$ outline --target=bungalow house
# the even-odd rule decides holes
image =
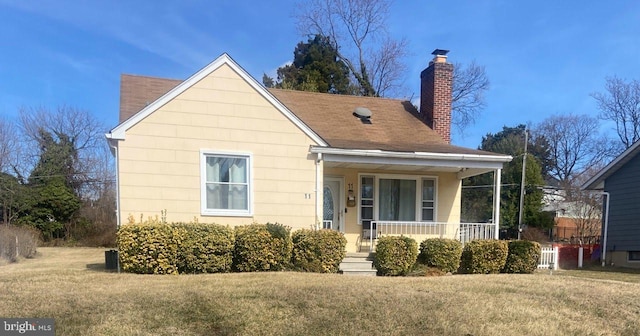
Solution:
[[[437,50],[433,59],[421,75],[421,99],[419,112],[409,101],[381,98],[338,95],[265,88],[225,53],[184,81],[128,75],[122,75],[120,123],[106,135],[117,161],[117,207],[119,223],[129,216],[152,215],[166,209],[168,221],[197,221],[232,225],[277,222],[294,228],[325,228],[344,232],[348,242],[347,250],[352,252],[372,247],[376,237],[386,234],[445,237],[458,239],[497,238],[499,204],[495,201],[494,222],[489,224],[460,224],[461,180],[466,177],[487,173],[495,174],[495,195],[500,193],[500,174],[503,163],[512,159],[508,156],[450,145],[451,98],[453,65],[447,62],[446,52]]]
[[[604,208],[602,242],[602,262],[622,266],[640,268],[640,208],[639,204],[640,194],[640,141],[637,141],[593,177],[583,184],[583,189],[601,192],[606,196],[606,203]]]

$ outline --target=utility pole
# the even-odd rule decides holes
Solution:
[[[523,219],[523,209],[524,205],[525,187],[526,165],[527,150],[528,142],[528,131],[525,125],[525,137],[524,150],[522,168],[521,186],[520,195],[519,213],[518,228],[518,240],[521,240],[521,235]]]

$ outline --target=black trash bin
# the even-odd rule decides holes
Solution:
[[[118,251],[116,250],[107,250],[109,251],[105,251],[105,269],[110,270],[115,270],[117,269],[118,261]]]

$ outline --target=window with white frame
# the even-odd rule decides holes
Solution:
[[[419,176],[369,175],[361,175],[360,180],[360,204],[359,213],[360,223],[368,225],[372,220],[389,221],[434,221],[436,209],[436,179]]]
[[[360,216],[361,222],[366,229],[370,228],[371,223],[374,219],[374,191],[375,193],[374,184],[374,176],[362,176],[361,179],[360,190],[361,188],[360,197]]]
[[[251,189],[250,178],[251,156],[246,154],[207,152],[202,152],[201,168],[202,170],[202,214],[207,215],[224,215],[231,216],[235,215],[239,216],[251,214]]]
[[[422,179],[422,206],[421,217],[422,221],[434,221],[435,207],[435,179]]]
[[[640,251],[628,251],[628,261],[640,261]]]

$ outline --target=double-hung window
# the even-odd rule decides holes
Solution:
[[[386,221],[401,221],[412,222],[416,221],[431,222],[435,220],[436,204],[436,179],[419,176],[369,175],[362,175],[359,180],[361,189],[359,214],[361,223],[366,226],[373,220]]]
[[[361,189],[360,196],[360,216],[361,222],[364,226],[365,229],[369,229],[371,227],[371,223],[374,219],[374,182],[375,178],[372,176],[362,176],[361,180],[360,189]]]
[[[251,201],[251,156],[247,154],[207,152],[202,152],[201,164],[202,184],[202,196],[201,194],[202,215],[242,216],[251,215],[252,206]]]

